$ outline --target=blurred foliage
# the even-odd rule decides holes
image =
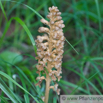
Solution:
[[[42,103],[41,97],[44,96],[45,84],[44,81],[41,88],[35,86],[36,80],[37,75],[35,65],[36,67],[37,62],[35,59],[36,53],[35,40],[37,35],[43,35],[38,32],[38,28],[43,25],[40,21],[41,17],[42,17],[48,20],[46,16],[48,13],[48,7],[51,7],[52,5],[57,6],[62,13],[62,17],[64,21],[65,26],[64,30],[64,34],[68,42],[65,42],[64,51],[65,49],[62,68],[62,77],[63,77],[59,83],[61,90],[61,95],[64,94],[68,95],[71,94],[102,94],[103,92],[103,41],[103,25],[102,27],[103,21],[103,0],[44,0],[14,0],[16,1],[10,0],[0,0],[0,95],[1,103]],[[50,91],[49,103],[56,103],[57,99],[59,102],[58,96],[52,91]],[[74,51],[73,47],[74,47],[79,54]]]

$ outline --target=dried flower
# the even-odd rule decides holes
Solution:
[[[58,96],[60,93],[60,89],[58,89],[58,85],[57,83],[53,86],[49,83],[51,83],[51,79],[56,82],[56,80],[60,81],[61,76],[59,75],[62,73],[61,69],[63,54],[64,51],[63,50],[65,37],[63,36],[63,32],[62,28],[66,27],[65,26],[63,23],[62,17],[60,16],[61,14],[62,13],[57,9],[58,8],[53,6],[49,8],[50,13],[46,17],[50,19],[50,22],[46,21],[48,20],[42,19],[41,18],[41,22],[44,24],[48,25],[50,27],[48,28],[44,27],[40,27],[38,31],[41,33],[47,33],[42,36],[37,36],[36,44],[37,46],[37,55],[39,56],[35,58],[38,59],[38,65],[36,66],[38,71],[37,72],[39,75],[40,76],[36,78],[40,81],[36,84],[40,86],[41,83],[45,78],[46,82],[45,99],[45,101],[44,99],[45,103],[49,103],[48,102],[49,89],[52,89],[57,92]],[[46,72],[46,80],[45,77],[40,75],[40,73],[42,70],[45,74]],[[55,70],[52,69],[55,68]],[[44,69],[45,67],[46,69]],[[47,69],[47,71],[45,70]]]

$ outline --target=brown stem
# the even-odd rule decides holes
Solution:
[[[49,92],[50,82],[50,78],[48,73],[47,72],[46,79],[46,85],[45,94],[45,98],[44,102],[47,103],[48,103],[49,96]]]
[[[46,85],[45,94],[45,98],[44,102],[47,103],[48,103],[49,96],[49,92],[50,88],[49,90],[51,80],[49,76],[49,73],[51,69],[51,62],[48,61],[47,71],[46,76]],[[49,50],[50,54],[52,50],[52,42],[51,44],[52,38],[52,25],[50,28],[49,41]]]

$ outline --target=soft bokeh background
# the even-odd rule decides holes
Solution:
[[[35,87],[36,79],[37,75],[35,65],[38,63],[35,59],[35,53],[30,39],[28,35],[29,34],[28,30],[30,31],[35,41],[37,35],[43,35],[38,32],[38,28],[44,25],[40,22],[40,18],[39,14],[45,18],[48,13],[48,7],[51,7],[52,5],[57,6],[62,13],[62,17],[64,21],[65,26],[64,30],[64,34],[66,38],[64,49],[65,50],[63,59],[62,70],[62,80],[58,83],[61,90],[61,94],[69,95],[70,94],[84,94],[89,95],[99,94],[99,95],[103,93],[103,32],[103,4],[103,0],[18,0],[14,1],[10,0],[9,1],[5,0],[0,0],[0,38],[4,35],[3,41],[0,39],[0,89],[0,94],[1,103],[14,103],[14,101],[18,101],[17,103],[21,101],[24,103],[36,103],[34,99],[30,95],[30,94],[39,100],[39,97],[44,95],[45,86],[45,82],[43,82],[41,88]],[[49,103],[57,103],[57,95],[51,89],[50,94]],[[13,19],[11,23],[10,23],[10,19]],[[12,17],[16,17],[14,20]],[[10,79],[12,78],[15,82]],[[27,27],[26,29],[25,24]],[[4,7],[4,12],[3,10]]]

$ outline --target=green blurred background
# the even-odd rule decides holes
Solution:
[[[44,25],[40,21],[41,18],[40,15],[44,18],[47,19],[46,15],[48,14],[48,7],[57,6],[62,13],[62,17],[64,21],[65,27],[63,30],[66,38],[64,49],[64,54],[62,68],[62,80],[58,83],[61,90],[61,95],[63,94],[68,95],[73,94],[78,95],[83,94],[90,95],[99,94],[99,95],[103,93],[103,32],[103,17],[103,0],[15,0],[17,1],[9,0],[0,0],[0,57],[0,89],[0,94],[1,103],[20,103],[18,102],[27,103],[36,103],[32,96],[40,101],[40,97],[44,95],[45,86],[45,82],[43,82],[41,88],[35,87],[36,79],[38,75],[36,72],[36,67],[37,62],[35,59],[35,54],[34,49],[31,42],[34,37],[35,41],[37,35],[43,35],[38,32],[38,28]],[[51,89],[50,94],[49,103],[57,103],[57,99],[60,97],[55,94]],[[33,38],[29,38],[31,32]],[[10,22],[11,18],[13,20]],[[14,81],[11,80],[16,80]]]

